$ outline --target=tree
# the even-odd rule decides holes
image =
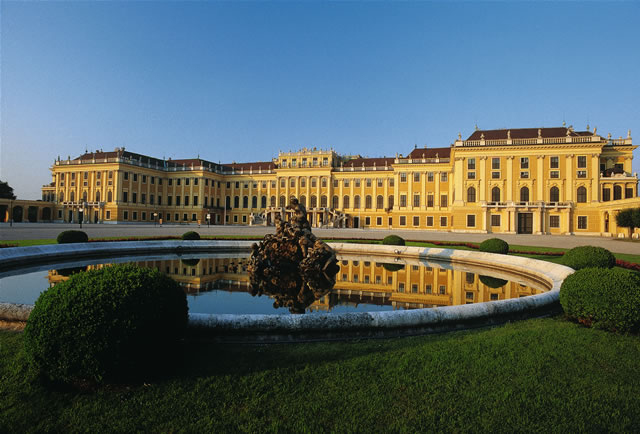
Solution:
[[[9,199],[13,199],[15,201],[16,197],[13,192],[13,188],[6,182],[0,181],[0,198]]]
[[[622,210],[616,214],[615,218],[616,220],[616,224],[621,227],[629,228],[630,236],[633,234],[635,228],[640,227],[640,208],[628,208]]]

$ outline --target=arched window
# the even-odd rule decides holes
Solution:
[[[354,209],[359,209],[360,207],[360,196],[358,195],[357,194],[354,198]]]
[[[384,200],[382,195],[378,195],[376,199],[376,208],[378,209],[382,209],[384,206]]]
[[[286,205],[286,200],[285,196],[280,196],[279,201],[279,206],[281,207],[285,207]]]
[[[371,209],[372,207],[372,197],[369,195],[368,194],[365,198],[365,209]]]
[[[257,208],[258,200],[257,196],[252,196],[252,208]]]
[[[500,188],[498,187],[493,187],[491,191],[491,195],[493,203],[494,202],[500,202]]]
[[[392,195],[390,195],[388,199],[388,205],[389,209],[392,209],[394,206],[394,196]]]
[[[112,191],[108,191],[107,196],[107,200],[108,202],[112,202]]]
[[[60,191],[59,196],[59,200],[60,202],[64,202],[64,192],[62,191]]]
[[[467,191],[467,202],[472,203],[476,202],[476,191],[475,187],[471,186],[473,187],[469,187]]]
[[[320,205],[322,207],[327,207],[327,197],[328,196],[325,195],[321,196],[321,200]]]
[[[276,198],[275,196],[271,196],[270,201],[270,206],[272,207],[276,207]]]
[[[560,195],[559,188],[555,186],[550,189],[550,197],[549,201],[552,202],[559,202],[560,200]]]
[[[520,191],[520,201],[523,202],[529,202],[529,191],[528,187],[524,186],[526,187],[522,187]]]
[[[249,200],[248,196],[243,196],[243,208],[248,208],[249,204]]]
[[[75,201],[75,192],[73,191],[71,191],[70,196],[70,201],[73,202]]]
[[[100,191],[96,191],[95,200],[96,202],[100,202]]]
[[[266,196],[262,196],[261,199],[261,208],[266,208],[267,206],[267,198]]]
[[[622,199],[622,187],[618,185],[615,185],[613,190],[614,194],[614,200],[618,200]]]
[[[225,205],[226,209],[231,209],[231,198],[230,196],[226,196]]]
[[[234,208],[239,208],[240,206],[240,198],[239,196],[235,196],[234,199]]]
[[[86,191],[84,192],[83,193],[83,202],[87,202],[87,196],[88,196]]]
[[[347,195],[346,194],[343,198],[343,208],[345,209],[350,208],[350,197]]]
[[[583,186],[577,188],[577,202],[580,203],[586,203],[587,201],[587,189]],[[614,198],[615,196],[615,187],[614,189]]]
[[[336,209],[339,208],[339,197],[336,195],[335,194],[332,198],[332,208]]]
[[[312,195],[310,199],[310,208],[316,208],[317,206],[317,197],[314,195]]]

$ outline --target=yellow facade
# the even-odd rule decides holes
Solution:
[[[281,152],[270,162],[217,164],[202,159],[182,160],[162,160],[118,149],[112,152],[87,153],[75,159],[57,160],[52,167],[52,182],[43,188],[43,200],[54,203],[53,221],[79,221],[81,208],[84,222],[117,223],[207,223],[207,215],[211,224],[272,224],[276,214],[285,212],[284,207],[294,195],[306,206],[313,226],[383,228],[491,233],[572,234],[615,236],[627,234],[626,230],[615,226],[615,213],[624,208],[640,206],[637,174],[630,173],[633,147],[631,137],[617,139],[605,138],[589,130],[580,132],[563,127],[553,128],[501,130],[476,130],[466,141],[459,137],[451,147],[414,149],[406,156],[371,158],[338,155],[334,150],[302,149],[295,152]]]

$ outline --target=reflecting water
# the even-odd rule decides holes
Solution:
[[[467,268],[452,268],[451,264],[440,264],[433,262],[418,264],[393,263],[385,267],[383,263],[338,255],[339,265],[335,286],[308,303],[305,313],[324,312],[348,312],[424,308],[484,302],[527,296],[544,292],[541,286],[514,276],[509,280],[504,279],[505,275],[493,276],[485,271]],[[158,269],[176,280],[184,289],[187,295],[190,312],[244,314],[289,314],[287,306],[274,308],[274,298],[266,295],[252,297],[247,267],[249,262],[248,255],[223,256],[217,254],[184,257],[169,255],[144,258],[126,259],[140,266]],[[112,262],[96,260],[90,262],[66,264],[47,271],[37,271],[24,274],[0,278],[0,302],[33,304],[41,291],[65,279],[74,272],[107,266]]]

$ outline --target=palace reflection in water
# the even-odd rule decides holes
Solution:
[[[341,260],[334,288],[309,306],[307,312],[330,312],[336,306],[358,307],[363,305],[376,306],[387,306],[391,309],[405,309],[424,308],[476,303],[522,297],[544,292],[544,288],[537,288],[513,281],[507,281],[466,271],[417,265],[403,265],[393,264],[385,267],[383,263],[353,260]],[[212,291],[250,293],[250,287],[247,269],[249,257],[226,258],[211,257],[199,259],[174,259],[141,261],[135,262],[138,266],[155,268],[167,274],[179,283],[188,295],[203,296]],[[71,270],[52,270],[47,274],[51,285],[68,278]],[[106,265],[89,265],[85,269],[98,268]]]

